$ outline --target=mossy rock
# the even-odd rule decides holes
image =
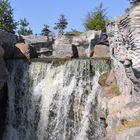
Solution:
[[[115,95],[116,96],[122,95],[121,94],[119,87],[115,81],[114,84],[113,82],[110,86],[110,89],[111,93]]]

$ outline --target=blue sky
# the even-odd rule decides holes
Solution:
[[[127,7],[129,6],[129,4],[128,0],[10,0],[11,4],[11,5],[14,10],[15,19],[18,20],[25,17],[29,22],[34,34],[36,33],[40,33],[42,28],[44,24],[48,24],[50,27],[50,29],[53,29],[55,21],[56,23],[58,19],[60,15],[60,14],[64,14],[68,21],[69,22],[68,27],[66,30],[68,31],[72,28],[82,31],[84,30],[83,23],[84,20],[87,13],[91,11],[92,11],[101,1],[106,9],[108,18],[109,17],[122,15]]]

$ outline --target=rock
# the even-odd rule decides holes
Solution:
[[[31,35],[27,36],[22,36],[23,40],[24,40],[25,44],[34,44],[38,43],[47,42],[49,41],[47,36],[43,36],[39,35],[35,36],[34,35]]]
[[[21,54],[24,54],[20,56],[16,56],[19,57],[21,57],[22,59],[23,55],[27,57],[28,59],[30,57],[29,54],[30,56],[29,51],[29,46],[27,44],[23,43],[16,43],[15,47],[20,50]]]
[[[126,59],[124,63],[125,68],[126,67],[128,67],[132,66],[132,61],[127,59]]]
[[[4,54],[4,51],[2,47],[0,45],[0,58],[3,58]]]
[[[35,36],[31,35],[29,36],[22,36],[23,40],[24,38],[25,45],[26,43],[29,47],[30,58],[46,58],[51,56],[52,58],[53,51],[52,44],[54,43],[54,39],[53,38],[49,38],[45,36]]]
[[[52,42],[37,42],[39,43],[35,43],[31,44],[32,48],[34,48],[36,50],[36,54],[37,53],[39,58],[45,58],[51,56],[52,56],[53,50],[52,46]]]
[[[0,59],[0,67],[1,65],[0,72],[0,89],[8,79],[8,73],[5,63],[3,59]]]
[[[107,77],[106,81],[106,85],[109,85],[115,81],[116,81],[115,74],[113,69],[111,69]]]
[[[140,25],[139,27],[140,19],[140,3],[137,3],[139,4],[133,6],[128,10],[124,16],[112,18],[107,24],[107,31],[110,47],[110,56],[112,60],[112,63],[114,70],[115,77],[119,86],[121,93],[119,96],[115,96],[110,98],[103,96],[101,101],[106,103],[106,108],[108,111],[108,115],[106,121],[108,125],[106,131],[107,129],[107,136],[106,140],[110,139],[115,140],[123,139],[133,140],[140,139],[140,134],[139,136],[140,128],[139,130],[140,122],[140,87],[140,33]],[[102,92],[107,92],[103,90]]]
[[[72,36],[66,35],[59,35],[55,40],[53,46],[53,56],[51,57],[56,58],[69,58],[73,57],[72,42]]]
[[[109,74],[109,72],[107,72],[103,74],[99,77],[99,79],[98,83],[103,87],[106,86],[106,81]]]
[[[107,24],[107,31],[109,40],[110,48],[111,59],[113,60],[114,69],[116,77],[117,80],[121,90],[123,93],[127,93],[132,95],[132,100],[135,100],[136,102],[140,102],[140,77],[138,73],[140,72],[140,25],[139,27],[140,19],[140,3],[138,3],[127,10],[127,12],[124,16],[112,18]]]
[[[16,35],[9,33],[6,32],[2,30],[0,30],[0,44],[4,50],[4,58],[7,58],[5,59],[9,58],[13,58],[14,57],[14,53],[15,45],[18,40],[18,37]]]
[[[104,34],[100,31],[98,31],[90,30],[86,32],[81,34],[80,36],[75,37],[74,36],[72,40],[72,44],[76,45],[78,50],[79,56],[80,57],[86,57],[84,56],[89,57],[90,57],[91,54],[96,44],[106,42],[106,39],[108,38],[104,38]]]
[[[114,82],[116,82],[115,75],[113,69],[109,70],[109,71],[104,73],[99,77],[99,81],[98,81],[101,86],[103,87],[108,86]]]
[[[109,47],[105,45],[95,45],[93,52],[94,52],[93,57],[100,58],[109,58],[110,57],[109,52]]]
[[[34,50],[39,58],[49,58],[47,57],[56,58],[69,58],[86,57],[90,57],[91,52],[95,46],[95,45],[99,43],[103,44],[106,43],[107,39],[107,35],[106,34],[99,31],[90,30],[78,36],[73,36],[65,34],[63,35],[58,35],[55,39],[46,37],[47,36],[22,36],[23,39],[26,45],[27,43],[31,54],[33,49]]]
[[[8,89],[7,84],[5,84],[1,87],[3,88],[0,88],[0,127],[1,125],[0,130],[0,138],[1,140],[4,138],[2,138],[5,128],[6,124],[6,120],[7,116],[6,117],[7,107],[8,93]]]
[[[62,44],[59,46],[55,46],[54,49],[53,54],[53,58],[72,58],[73,57],[72,44]]]
[[[90,57],[90,55],[92,52],[92,51],[96,44],[105,42],[106,40],[107,39],[103,36],[106,34],[104,34],[100,31],[99,31],[90,30],[86,32],[81,34],[82,35],[77,36],[65,35],[58,36],[55,40],[54,44],[53,45],[54,50],[53,54],[53,58],[54,57],[58,56],[57,57],[61,55],[60,52],[64,51],[63,52],[62,55],[67,54],[66,57]],[[62,50],[62,45],[64,49],[64,50]],[[71,45],[71,50],[70,48]],[[67,49],[64,48],[69,48]]]
[[[11,44],[11,46],[15,44],[17,42],[18,38],[16,35],[6,32],[0,29],[0,45],[2,45],[6,43],[7,44],[10,46]]]
[[[5,63],[3,59],[4,53],[4,51],[2,47],[0,45],[0,67],[1,65],[0,72],[0,89],[1,89],[6,81],[7,81],[8,77],[8,71],[7,71]]]
[[[124,139],[131,140],[139,140],[140,138],[140,127],[135,127],[137,128],[130,128],[129,130],[125,130],[121,132],[119,132],[116,136],[116,140],[121,140],[119,139],[126,140]]]

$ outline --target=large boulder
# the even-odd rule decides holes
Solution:
[[[37,35],[39,36],[28,35],[30,36],[22,36],[23,40],[24,40],[25,44],[29,46],[28,49],[29,53],[29,57],[31,58],[35,58],[39,57],[40,58],[44,58],[52,56],[53,49],[52,46],[54,40],[53,38],[49,38],[46,36]]]
[[[51,57],[58,58],[71,58],[73,56],[72,47],[72,36],[66,35],[61,35],[57,36],[57,37],[54,42],[53,47],[53,56]]]
[[[95,47],[95,44],[99,43],[100,39],[101,41],[101,36],[102,32],[100,31],[88,30],[90,31],[85,32],[78,36],[74,37],[73,36],[72,44],[76,45],[78,50],[79,57],[90,57],[92,49]]]
[[[72,48],[72,44],[66,44],[68,45],[62,44],[61,45],[54,48],[53,54],[53,58],[71,58],[73,55]]]

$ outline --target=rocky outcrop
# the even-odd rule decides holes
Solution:
[[[117,17],[109,21],[107,25],[107,30],[109,38],[110,46],[110,51],[112,60],[113,60],[115,72],[116,72],[116,77],[121,90],[123,93],[132,94],[132,98],[131,99],[136,101],[136,103],[140,101],[140,78],[139,74],[140,70],[140,44],[140,25],[139,27],[140,19],[140,4],[137,5],[132,7],[127,11],[126,15],[121,17]]]
[[[100,57],[108,56],[108,50],[107,48],[108,44],[107,37],[106,33],[99,31],[90,30],[86,32],[78,36],[73,36],[65,34],[63,35],[59,35],[55,38],[49,38],[45,36],[22,36],[23,39],[27,47],[24,46],[20,44],[18,48],[22,50],[20,51],[25,55],[26,55],[28,51],[28,55],[29,53],[28,57],[33,58],[37,57],[42,58],[68,58],[87,57],[92,57],[94,52],[95,45],[98,44],[102,44],[101,49],[102,47],[104,51],[105,49],[103,56]],[[103,55],[101,54],[103,53],[99,54],[97,55]],[[99,45],[98,48],[100,48]],[[26,52],[24,51],[27,50]],[[35,53],[36,51],[36,55]]]
[[[68,57],[91,57],[93,55],[95,46],[97,44],[103,44],[108,45],[107,39],[107,35],[104,33],[103,33],[100,31],[98,31],[90,30],[86,32],[81,34],[82,35],[76,36],[64,35],[58,36],[55,40],[54,44],[53,45],[54,52],[53,53],[54,56],[52,57],[63,57],[61,56]]]
[[[107,135],[105,140],[117,140],[121,139],[124,140],[126,139],[131,140],[140,139],[140,134],[139,136],[140,128],[140,73],[140,58],[139,60],[140,54],[140,25],[139,27],[140,21],[140,4],[138,3],[139,4],[133,6],[127,10],[126,14],[124,16],[112,18],[112,19],[108,21],[107,26],[107,30],[109,41],[110,47],[110,56],[112,61],[112,65],[114,73],[114,76],[119,87],[120,93],[119,95],[114,95],[116,87],[110,92],[110,90],[106,87],[108,86],[103,87],[103,91],[101,92],[101,96],[102,108],[107,111],[105,121],[106,119],[107,129],[106,127],[107,133]],[[104,75],[103,79],[105,84],[107,79]],[[111,86],[112,84],[108,85]]]

